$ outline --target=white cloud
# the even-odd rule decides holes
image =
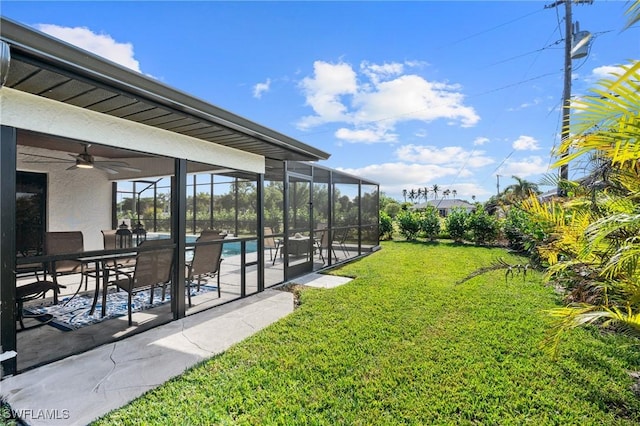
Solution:
[[[457,183],[448,187],[446,181],[457,175],[458,169],[454,167],[445,167],[437,165],[427,165],[411,163],[397,162],[393,163],[374,164],[360,168],[338,168],[338,170],[366,178],[380,183],[380,190],[391,197],[402,200],[402,189],[429,187],[437,183],[442,189],[456,189],[458,198],[466,198],[470,199],[472,195],[479,197],[488,195],[487,191],[475,183]]]
[[[253,97],[259,99],[261,98],[263,93],[268,92],[270,89],[271,81],[269,78],[263,83],[257,83],[254,87],[253,93]]]
[[[375,64],[370,64],[365,61],[360,66],[362,73],[369,77],[371,81],[377,84],[381,80],[386,80],[394,76],[402,74],[404,71],[404,64],[398,63],[386,63],[381,65]]]
[[[141,72],[139,63],[134,57],[134,50],[132,43],[121,43],[116,41],[110,36],[106,34],[98,34],[85,27],[66,27],[50,24],[38,24],[34,26],[41,31],[55,37],[107,59],[138,72]]]
[[[412,163],[396,162],[370,165],[360,168],[338,168],[338,170],[378,182],[381,184],[381,190],[387,193],[413,187],[420,187],[436,183],[446,177],[456,176],[458,169],[454,167],[445,167],[437,165],[428,165]]]
[[[518,151],[531,150],[539,150],[540,148],[537,140],[530,136],[522,135],[517,139],[512,144],[513,149]]]
[[[476,168],[485,166],[494,163],[493,159],[484,155],[484,151],[478,151],[476,150],[470,151],[458,146],[451,146],[439,148],[432,146],[404,145],[398,148],[395,153],[398,159],[409,162],[414,162],[424,164],[444,164],[459,168],[463,166],[471,168]]]
[[[346,142],[357,143],[375,143],[384,142],[395,143],[398,139],[398,135],[393,133],[386,132],[380,129],[356,129],[340,128],[335,133],[335,137]]]
[[[316,115],[304,117],[299,121],[299,127],[304,129],[328,122],[350,122],[348,115],[347,107],[342,103],[341,96],[356,94],[357,88],[356,74],[350,65],[342,63],[332,64],[317,60],[314,64],[314,78],[306,77],[301,81],[300,85],[306,97],[306,104],[312,107]]]
[[[533,101],[529,102],[525,102],[514,108],[508,108],[508,111],[517,111],[539,105],[542,101],[540,98],[535,98]]]
[[[529,176],[547,173],[549,169],[549,163],[548,158],[543,158],[539,156],[531,156],[518,160],[511,160],[506,162],[500,169],[498,173],[502,175],[509,176],[515,175],[521,178],[525,178]]]
[[[478,137],[473,141],[473,145],[476,146],[481,146],[489,142],[490,140],[489,138],[483,137]]]
[[[304,129],[327,123],[342,123],[353,127],[352,132],[341,131],[340,135],[350,138],[344,140],[353,141],[353,132],[360,135],[367,131],[369,135],[379,135],[377,140],[365,138],[364,143],[388,142],[395,137],[394,132],[397,125],[402,122],[415,121],[429,122],[440,119],[445,119],[463,127],[473,127],[480,119],[472,107],[466,106],[458,85],[429,81],[415,74],[404,74],[406,67],[421,65],[416,63],[386,63],[381,65],[363,62],[360,67],[360,78],[350,64],[343,63],[333,64],[317,60],[314,64],[314,75],[303,79],[300,86],[306,98],[306,103],[314,109],[314,115],[306,116],[299,120],[298,127]]]
[[[595,79],[612,78],[614,74],[616,75],[620,75],[624,73],[624,69],[620,66],[612,65],[601,66],[596,68],[592,70],[592,74]]]

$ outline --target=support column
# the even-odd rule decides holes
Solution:
[[[358,183],[358,240],[358,255],[362,255],[362,209],[363,205],[362,196],[362,182],[361,179]]]
[[[184,318],[186,314],[185,258],[186,238],[186,209],[187,173],[187,163],[185,159],[175,159],[175,173],[172,179],[172,190],[171,194],[172,202],[172,238],[175,245],[174,254],[174,263],[173,276],[171,290],[171,304],[174,319]]]
[[[264,192],[264,174],[259,174],[257,178],[257,183],[256,187],[257,191],[257,232],[258,238],[257,243],[258,263],[257,280],[258,278],[257,286],[258,292],[264,291],[265,283],[265,259],[264,236],[264,215],[265,211]]]
[[[12,353],[17,352],[16,325],[16,284],[15,280],[16,252],[16,169],[17,139],[16,128],[1,125],[0,130],[0,188],[0,235],[1,239],[0,250],[0,354],[4,360],[1,364],[0,378],[17,373],[17,359]]]

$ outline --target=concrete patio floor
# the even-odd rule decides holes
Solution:
[[[5,379],[0,382],[0,392],[18,415],[29,425],[85,425],[114,409],[118,408],[183,372],[190,367],[221,352],[291,313],[294,308],[292,293],[275,289],[268,290],[152,329],[120,341],[107,344],[94,349]],[[346,283],[351,279],[319,274],[309,274],[289,282],[316,287],[329,288]]]

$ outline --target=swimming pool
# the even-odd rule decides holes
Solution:
[[[241,252],[241,243],[238,241],[232,241],[224,240],[222,255],[225,256],[230,256],[239,255]],[[246,253],[252,253],[257,251],[257,240],[246,241]],[[148,233],[146,238],[151,240],[163,238],[167,238],[169,236],[166,234],[152,233]],[[195,243],[198,237],[197,235],[186,235],[186,243]]]

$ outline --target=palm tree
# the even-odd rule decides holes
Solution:
[[[476,195],[472,195],[471,197],[474,202],[476,199]]]
[[[423,196],[425,200],[425,202],[428,201],[428,197],[429,191],[428,187],[424,187],[423,190]]]
[[[405,189],[403,189],[402,192],[404,199],[405,204],[407,200],[407,190]]]
[[[449,189],[447,189],[443,191],[443,194],[444,198],[448,198],[451,192]]]
[[[434,184],[431,190],[434,196],[434,199],[437,199],[437,196],[440,189],[438,185],[436,184]]]
[[[413,189],[412,188],[409,192],[409,198],[413,203],[416,198],[417,194],[415,190]]]
[[[457,195],[457,190],[453,189],[455,190],[452,190],[452,194],[454,198],[455,199]]]
[[[503,192],[504,197],[508,202],[512,203],[516,203],[521,201],[527,198],[532,194],[536,195],[540,193],[539,189],[537,184],[528,181],[517,176],[512,176],[518,183],[507,186]]]
[[[606,173],[601,174],[599,184],[583,189],[582,185],[575,184],[577,196],[541,207],[532,196],[529,209],[541,218],[540,223],[553,224],[549,232],[554,237],[541,243],[538,253],[551,264],[547,276],[568,285],[570,301],[581,303],[553,310],[553,315],[559,320],[551,343],[556,347],[562,332],[584,324],[608,325],[640,337],[640,261],[640,241],[638,234],[640,223],[640,153],[637,147],[640,140],[640,92],[637,85],[640,80],[640,62],[631,62],[617,75],[600,81],[588,96],[574,102],[573,109],[581,113],[576,114],[570,137],[563,141],[558,150],[559,159],[553,167],[560,167],[579,157],[587,156],[598,158],[606,167]],[[640,21],[640,0],[636,0],[629,9],[630,24]]]

